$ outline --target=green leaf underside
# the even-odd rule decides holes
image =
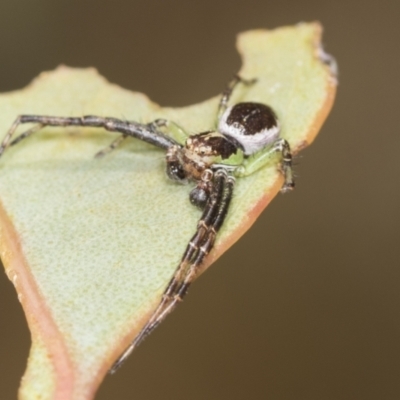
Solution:
[[[25,265],[21,268],[7,258],[10,250],[2,241],[0,249],[8,275],[15,283],[32,329],[34,343],[20,397],[26,399],[87,399],[92,397],[101,379],[113,360],[144,323],[146,318],[159,300],[179,261],[201,213],[188,202],[190,187],[176,184],[166,178],[163,152],[131,138],[119,149],[103,159],[92,159],[95,153],[109,144],[116,136],[99,129],[63,128],[46,128],[14,148],[8,150],[0,161],[0,202],[16,233]],[[319,38],[319,26],[315,24],[303,24],[272,31],[253,31],[240,35],[239,45],[244,61],[241,76],[259,79],[252,87],[235,91],[233,101],[257,101],[269,104],[274,108],[281,122],[283,135],[295,151],[311,140],[327,112],[332,99],[335,85],[328,69],[317,58],[316,42]],[[94,115],[117,117],[146,122],[162,117],[178,122],[190,132],[204,131],[213,126],[218,102],[217,97],[197,105],[175,109],[159,107],[142,94],[130,92],[108,83],[92,69],[79,70],[62,67],[53,72],[43,74],[27,89],[0,96],[0,131],[5,134],[18,114],[41,114],[65,116]],[[254,210],[263,198],[271,198],[277,192],[280,176],[276,165],[271,165],[251,176],[238,180],[231,209],[217,242],[214,258],[250,224],[257,214]],[[42,305],[46,315],[36,315],[30,305],[32,295]],[[64,346],[63,355],[55,358],[53,336]]]

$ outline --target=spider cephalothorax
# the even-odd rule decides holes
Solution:
[[[181,127],[172,121],[158,120],[145,124],[117,119],[94,116],[72,117],[61,117],[34,115],[22,115],[17,118],[0,145],[0,156],[8,146],[14,145],[45,126],[62,126],[101,127],[109,131],[122,134],[107,147],[95,156],[103,156],[116,147],[127,137],[134,137],[166,151],[166,174],[170,179],[183,183],[191,183],[195,185],[191,191],[189,197],[191,203],[203,210],[195,232],[188,244],[178,265],[157,307],[139,334],[134,338],[132,343],[115,364],[111,371],[115,371],[141,341],[146,336],[155,328],[186,294],[188,288],[198,274],[204,259],[212,249],[216,236],[226,217],[233,194],[235,179],[247,176],[262,168],[276,156],[280,157],[280,166],[285,179],[282,191],[294,188],[291,167],[292,159],[288,142],[279,136],[280,130],[277,117],[272,108],[264,104],[252,102],[243,102],[227,107],[232,92],[238,83],[249,85],[256,82],[236,76],[230,83],[220,99],[216,123],[212,130],[198,134],[190,135]],[[14,139],[12,138],[18,126],[25,123],[37,124]]]
[[[194,181],[201,180],[204,170],[211,168],[215,163],[227,163],[233,165],[240,165],[243,159],[243,152],[235,140],[226,137],[218,132],[212,131],[208,131],[188,137],[183,146],[173,146],[167,153],[166,159],[167,163],[167,175],[173,179],[186,182],[187,180]],[[183,172],[176,174],[178,169]],[[179,168],[176,163],[180,164]]]

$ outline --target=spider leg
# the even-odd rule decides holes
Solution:
[[[113,141],[110,145],[96,153],[95,156],[95,158],[101,158],[113,151],[116,148],[129,136],[122,134]]]
[[[283,185],[280,192],[287,192],[295,188],[295,184],[293,176],[292,163],[292,155],[289,143],[284,139],[280,139],[274,146],[276,151],[280,152],[282,156],[281,163],[281,169],[285,180]]]
[[[233,174],[237,177],[243,177],[251,174],[263,167],[278,155],[281,160],[281,170],[284,177],[284,183],[281,190],[283,193],[292,190],[295,186],[292,169],[292,156],[289,143],[285,139],[281,138],[274,142],[272,146],[262,150],[247,158],[242,166],[237,168]]]
[[[234,178],[228,176],[224,170],[218,170],[215,175],[215,187],[211,195],[208,203],[198,224],[197,231],[190,241],[184,254],[181,263],[166,290],[163,296],[167,301],[160,305],[150,320],[147,329],[142,329],[145,336],[156,327],[153,324],[161,322],[161,318],[156,315],[166,315],[166,309],[170,309],[170,305],[165,306],[166,303],[175,301],[175,296],[180,293],[190,271],[197,270],[206,256],[212,248],[216,235],[222,224],[226,214],[229,204],[233,187]]]
[[[215,173],[215,180],[213,189],[198,225],[196,232],[190,241],[183,256],[181,261],[167,287],[164,293],[160,303],[145,326],[122,355],[115,363],[109,372],[114,373],[145,337],[151,333],[176,306],[183,298],[187,292],[188,287],[195,278],[204,259],[212,248],[215,240],[216,235],[222,225],[228,210],[233,191],[234,177],[228,177],[225,170],[220,170]]]
[[[26,131],[22,134],[13,140],[9,143],[9,146],[12,146],[17,144],[22,140],[30,136],[34,133],[43,128],[43,124],[39,124],[35,126]]]
[[[189,136],[187,132],[177,124],[171,121],[163,119],[158,119],[146,125],[150,130],[156,133],[161,131],[159,130],[165,130],[167,135],[172,138],[178,143],[183,145],[188,136]],[[123,134],[116,139],[108,146],[102,150],[95,154],[95,158],[101,158],[108,154],[119,146],[129,135]]]
[[[180,144],[172,138],[162,133],[151,128],[147,125],[135,122],[122,120],[114,118],[94,116],[72,117],[59,117],[36,115],[19,115],[13,124],[0,145],[0,157],[7,147],[18,142],[36,132],[39,128],[48,126],[61,127],[71,126],[92,127],[96,127],[103,128],[112,132],[119,132],[126,136],[130,136],[141,140],[163,149],[167,149],[171,146]],[[13,141],[11,141],[17,127],[21,124],[35,123],[39,126],[32,128]]]
[[[179,301],[182,301],[183,297],[187,294],[188,288],[195,279],[205,258],[209,253],[213,247],[216,236],[222,225],[227,214],[232,197],[235,180],[232,176],[226,177],[224,192],[216,214],[214,219],[202,241],[198,250],[197,254],[189,267],[182,283],[176,292],[172,301],[159,317],[158,320],[153,323],[157,324],[163,320],[168,313],[172,311]],[[154,329],[156,326],[150,328]]]
[[[148,124],[149,128],[157,130],[161,130],[178,142],[179,144],[183,145],[187,139],[190,135],[187,131],[178,124],[172,121],[164,119],[157,119],[152,122]]]
[[[254,84],[257,80],[256,78],[247,80],[243,78],[236,74],[233,78],[228,84],[224,91],[223,90],[222,96],[219,103],[217,114],[217,119],[216,123],[218,126],[218,123],[226,109],[227,109],[229,100],[235,87],[240,83],[242,83],[247,86]]]

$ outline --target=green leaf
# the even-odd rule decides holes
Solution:
[[[163,152],[131,138],[119,149],[102,159],[94,159],[93,155],[112,141],[115,136],[100,129],[66,128],[46,128],[6,152],[0,161],[0,252],[8,276],[15,285],[32,333],[32,345],[27,368],[20,391],[20,399],[91,399],[111,365],[140,330],[158,303],[196,226],[200,213],[188,201],[189,186],[180,186],[165,177]],[[331,108],[335,92],[336,82],[331,69],[323,62],[325,57],[319,46],[321,27],[315,23],[282,28],[269,32],[260,29],[239,35],[238,46],[243,59],[242,77],[259,79],[255,85],[235,92],[233,102],[250,100],[270,104],[276,111],[282,124],[282,134],[296,152],[312,141]],[[161,108],[142,94],[130,92],[108,82],[94,70],[60,67],[55,71],[43,73],[28,88],[0,96],[0,131],[5,134],[18,114],[42,114],[64,116],[92,114],[148,122],[161,117],[175,121],[191,132],[198,132],[213,126],[219,97],[195,105],[182,108]],[[204,270],[243,234],[279,190],[282,180],[277,165],[271,165],[248,177],[238,180],[231,210],[214,249],[204,265]]]

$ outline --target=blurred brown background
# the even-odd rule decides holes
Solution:
[[[240,399],[303,400],[354,399],[400,399],[400,253],[399,248],[400,196],[398,151],[400,146],[399,98],[400,94],[400,2],[393,0],[336,1],[306,0],[257,1],[213,0],[189,1],[25,0],[1,0],[0,5],[0,92],[23,87],[42,70],[52,69],[61,63],[73,66],[95,66],[111,81],[130,89],[142,91],[161,104],[180,106],[200,101],[218,93],[241,64],[233,44],[237,32],[254,28],[271,28],[303,21],[321,20],[325,27],[324,43],[327,51],[336,56],[340,67],[340,83],[336,104],[315,144],[298,157],[296,192],[276,198],[249,232],[195,284],[185,302],[136,352],[117,374],[106,379],[97,396],[98,400],[116,399],[233,400]],[[12,286],[4,274],[0,274],[0,399],[14,399],[20,377],[24,371],[29,345],[29,334]]]

